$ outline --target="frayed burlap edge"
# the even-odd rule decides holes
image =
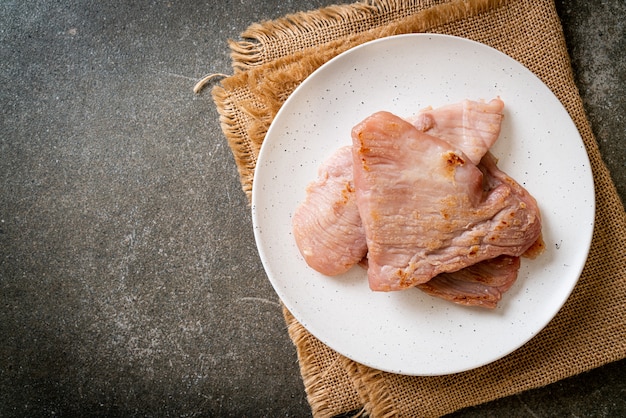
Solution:
[[[481,13],[506,3],[507,0],[379,0],[371,0],[360,3],[331,6],[308,12],[301,12],[271,21],[253,24],[242,33],[240,41],[230,40],[231,56],[235,72],[247,70],[284,57],[301,58],[303,50],[310,48],[327,49],[327,45],[337,41],[354,45],[349,38],[359,38],[361,34],[369,32],[376,34],[357,43],[399,33],[420,32],[426,28],[442,24],[446,21],[457,20],[471,14]],[[410,18],[407,22],[411,29],[402,28],[402,20]],[[421,23],[423,28],[416,27],[415,23]],[[395,28],[393,23],[399,23]]]
[[[339,38],[373,29],[441,3],[447,2],[451,0],[370,0],[346,5],[335,5],[307,12],[294,13],[272,21],[253,24],[241,34],[242,41],[229,41],[235,71],[245,70],[274,60],[284,56],[288,56],[310,47],[318,47]]]

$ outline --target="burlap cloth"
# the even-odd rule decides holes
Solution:
[[[486,366],[459,374],[434,377],[410,377],[378,371],[353,362],[320,343],[285,310],[289,334],[295,345],[306,391],[314,416],[325,417],[358,410],[372,416],[436,416],[547,384],[626,357],[626,213],[600,155],[575,84],[560,22],[552,0],[478,0],[466,1],[424,0],[374,0],[363,3],[335,6],[250,26],[238,42],[231,41],[234,75],[224,79],[212,91],[224,132],[235,157],[244,191],[250,195],[257,155],[266,132],[280,106],[298,84],[319,66],[336,55],[363,42],[390,35],[415,32],[443,33],[469,38],[491,46],[518,60],[537,75],[559,98],[577,125],[589,154],[595,181],[597,210],[594,235],[589,257],[579,282],[567,303],[549,325],[526,345],[504,358]]]

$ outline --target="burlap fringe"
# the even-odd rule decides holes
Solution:
[[[347,6],[335,5],[309,12],[303,12],[292,14],[276,20],[253,24],[241,34],[242,42],[229,41],[233,66],[236,71],[244,70],[267,62],[267,58],[264,53],[264,45],[270,42],[275,42],[280,39],[300,37],[321,32],[326,33],[327,28],[333,26],[341,26],[345,21],[356,22],[368,21],[380,9],[374,5],[380,1],[372,1],[370,5],[366,2]],[[343,30],[341,35],[348,35],[347,31]]]
[[[254,171],[256,164],[256,153],[251,149],[247,134],[243,132],[240,123],[239,118],[240,113],[237,106],[233,102],[231,92],[223,88],[215,87],[212,91],[213,100],[217,105],[216,107],[219,114],[221,128],[227,138],[229,145],[237,163],[237,167],[242,187],[242,188],[250,201]]]
[[[388,418],[398,416],[399,412],[395,408],[393,400],[386,397],[389,392],[382,378],[384,372],[360,364],[346,358],[343,365],[351,378],[357,390],[365,412],[367,416],[384,418]]]
[[[409,17],[411,22],[420,21],[423,28],[436,26],[474,14],[482,13],[505,4],[507,0],[371,0],[360,3],[330,6],[313,11],[292,14],[276,20],[253,24],[241,34],[241,41],[230,40],[231,55],[235,72],[247,70],[277,58],[269,51],[269,45],[280,45],[283,55],[290,55],[308,47],[318,47],[333,40],[363,32],[376,30],[392,22],[400,21]],[[285,46],[293,43],[285,41],[298,38],[301,43],[291,51]],[[400,29],[402,25],[391,32],[400,33],[407,33]],[[413,27],[409,32],[420,32]],[[303,46],[302,39],[308,39]]]

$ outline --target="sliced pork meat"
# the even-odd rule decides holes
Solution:
[[[352,240],[363,228],[360,221],[356,223],[355,218],[358,214],[358,208],[351,192],[347,193],[343,186],[352,183],[352,171],[348,172],[348,165],[352,165],[352,156],[346,147],[340,150],[320,168],[319,179],[308,188],[314,193],[302,204],[293,220],[294,232],[300,250],[309,265],[324,274],[331,275],[339,274],[348,270],[351,262],[358,262],[357,257],[366,245],[364,240]],[[465,153],[470,152],[479,160],[496,140],[499,133],[504,103],[499,98],[487,103],[469,100],[435,109],[426,109],[410,120],[420,129],[438,135]],[[332,237],[333,229],[325,229],[326,232],[317,237],[310,234],[324,225],[336,225],[344,237]],[[336,216],[346,222],[333,223]],[[347,240],[357,244],[343,247]],[[340,252],[335,254],[328,254],[332,250]]]
[[[407,119],[419,130],[444,140],[464,153],[473,164],[478,164],[483,156],[497,140],[500,133],[503,116],[504,102],[498,98],[488,102],[468,100],[435,108],[428,108],[421,111],[414,117]]]
[[[500,222],[488,239],[501,241],[501,245],[505,245],[508,241],[514,248],[520,240],[534,238],[530,245],[523,244],[524,250],[517,255],[533,259],[543,252],[545,246],[541,232],[541,218],[537,203],[533,196],[522,186],[507,174],[497,167],[497,160],[491,152],[487,152],[477,167],[484,173],[484,183],[483,187],[487,195],[496,196],[500,193],[511,194],[514,200],[519,201],[519,207],[524,209],[524,211],[515,215],[521,215],[525,211],[529,216],[536,216],[536,222],[530,223],[528,230],[519,229],[515,235],[516,227],[508,231],[506,235],[500,234],[499,231],[506,229],[511,225],[516,226],[524,221],[516,217],[510,210],[505,214],[500,214],[496,218]],[[513,220],[506,220],[507,216]],[[528,222],[533,219],[529,217]]]
[[[425,283],[414,286],[431,296],[446,300],[457,304],[492,309],[496,308],[504,293],[516,282],[521,264],[520,258],[503,255],[492,259],[488,259],[454,272],[439,274]],[[358,264],[367,271],[368,265],[367,256]]]
[[[541,220],[536,202],[522,187],[496,167],[494,158],[489,154],[483,158],[485,165],[480,169],[458,148],[441,139],[420,131],[412,124],[388,112],[377,112],[353,128],[353,170],[357,204],[365,233],[368,252],[368,276],[370,289],[381,291],[399,290],[425,283],[441,273],[453,272],[485,260],[503,255],[520,256],[538,239],[541,229]]]
[[[520,266],[520,258],[505,255],[480,262],[452,273],[443,273],[422,284],[415,286],[419,289],[430,295],[459,304],[494,309],[504,293],[514,284],[517,278]]]
[[[346,146],[339,149],[319,167],[317,180],[308,185],[306,199],[296,210],[292,219],[292,228],[297,246],[308,265],[320,273],[331,276],[337,275],[345,272],[364,257],[367,251],[365,236],[355,198],[351,146]]]

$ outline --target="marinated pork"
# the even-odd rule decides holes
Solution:
[[[401,290],[425,283],[439,274],[452,272],[501,255],[520,256],[539,238],[541,230],[541,220],[536,202],[522,187],[496,167],[494,158],[487,153],[480,168],[456,147],[441,139],[420,131],[412,124],[388,112],[377,112],[353,128],[353,169],[356,200],[366,237],[368,260],[368,278],[371,289],[379,291]]]
[[[504,104],[499,98],[486,103],[467,100],[435,109],[429,108],[406,120],[413,126],[386,112],[372,116],[354,129],[353,146],[342,147],[320,167],[317,180],[308,186],[306,199],[297,209],[293,218],[293,230],[297,245],[309,266],[326,275],[340,275],[357,263],[367,270],[372,290],[398,290],[413,286],[429,294],[458,304],[495,308],[502,295],[515,282],[520,265],[519,255],[534,256],[542,249],[540,216],[535,200],[517,183],[497,167],[495,158],[488,152],[499,136]],[[364,188],[359,189],[370,216],[363,226],[354,177],[359,175]],[[375,269],[369,268],[373,254]],[[363,171],[358,175],[353,163]]]
[[[429,108],[420,111],[415,117],[408,119],[417,129],[444,140],[464,153],[472,163],[478,164],[483,156],[497,140],[500,134],[504,105],[502,99],[496,98],[488,102],[467,100],[457,103],[447,105],[433,109]]]
[[[297,244],[306,262],[313,268],[327,275],[337,275],[346,271],[368,252],[353,191],[348,189],[352,187],[352,157],[348,147],[342,147],[320,167],[318,180],[309,186],[306,199],[297,210],[293,220],[293,228]],[[498,138],[504,103],[499,99],[494,99],[489,102],[465,100],[459,103],[443,106],[436,109],[428,108],[409,119],[417,128],[439,136],[463,152],[472,154],[477,163]],[[361,233],[364,239],[355,239]]]
[[[516,282],[520,265],[520,257],[502,256],[486,260],[467,267],[455,272],[439,274],[427,282],[416,286],[419,289],[430,295],[463,305],[472,306],[479,306],[485,308],[494,309],[504,293]]]
[[[306,199],[296,210],[292,219],[293,233],[298,247],[308,265],[320,273],[331,276],[344,273],[361,260],[367,254],[367,246],[364,232],[355,198],[351,146],[346,146],[339,149],[321,165],[318,171],[318,178],[307,187]]]

